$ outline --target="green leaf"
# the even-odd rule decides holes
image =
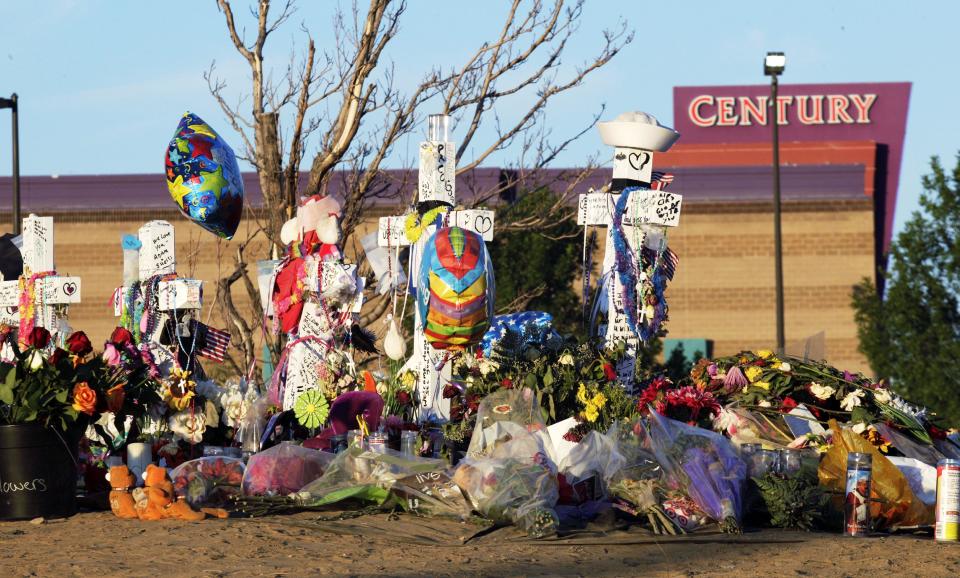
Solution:
[[[551,386],[555,381],[551,367],[547,367],[546,372],[543,377],[543,385],[547,387]]]
[[[55,399],[60,403],[67,403],[68,395],[69,392],[65,389],[56,393]]]
[[[537,386],[537,377],[535,373],[531,372],[527,373],[524,379],[524,385],[532,389]]]
[[[859,406],[853,409],[851,416],[851,422],[856,423],[860,423],[869,424],[875,421],[875,420],[869,411],[865,407]]]

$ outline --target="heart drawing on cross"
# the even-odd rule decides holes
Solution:
[[[628,162],[633,169],[640,172],[650,161],[651,157],[650,153],[644,152],[639,152],[635,153],[631,152],[628,156]]]
[[[492,218],[482,215],[476,215],[474,226],[476,231],[477,232],[482,235],[488,232],[492,229],[493,223]]]

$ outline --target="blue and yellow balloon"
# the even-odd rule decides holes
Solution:
[[[168,145],[165,157],[166,178],[170,194],[185,217],[209,231],[228,240],[236,233],[242,214],[244,190],[239,167],[231,147],[206,123],[193,113],[187,112],[182,117],[173,138]]]

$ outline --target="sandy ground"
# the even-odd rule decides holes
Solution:
[[[66,520],[0,523],[0,576],[14,576],[514,576],[960,576],[960,544],[938,544],[928,537],[896,536],[850,539],[830,534],[771,531],[749,532],[741,537],[697,534],[677,539],[654,538],[639,531],[586,532],[560,539],[530,541],[509,529],[486,531],[479,525],[404,517],[391,519],[381,514],[339,522],[318,522],[315,514],[246,519],[210,520],[196,523],[123,521],[107,513],[83,513]]]

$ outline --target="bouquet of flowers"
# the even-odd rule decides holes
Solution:
[[[927,445],[946,438],[946,432],[937,425],[933,415],[927,410],[909,403],[894,392],[883,382],[877,383],[862,375],[839,370],[824,363],[787,357],[780,358],[767,349],[754,352],[744,351],[737,355],[699,363],[690,375],[699,387],[713,388],[733,402],[757,412],[776,416],[791,411],[802,403],[822,425],[832,419],[858,425],[862,433],[870,424],[887,423]]]
[[[719,522],[724,532],[739,532],[742,513],[741,491],[746,478],[746,466],[740,459],[731,442],[719,434],[664,417],[653,411],[648,418],[647,429],[651,449],[663,470],[668,491],[679,492],[690,497],[704,512]]]
[[[187,461],[176,468],[170,473],[176,495],[182,497],[195,508],[206,507],[223,507],[241,493],[241,483],[244,478],[245,468],[242,460],[235,458],[214,456]]]
[[[297,492],[306,485],[320,478],[334,457],[334,454],[305,448],[289,442],[285,442],[250,457],[242,483],[242,487],[244,495],[279,495],[283,496]]]

